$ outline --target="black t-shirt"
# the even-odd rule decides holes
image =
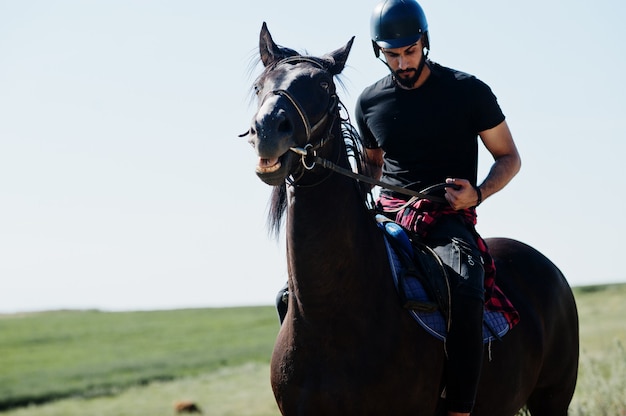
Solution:
[[[474,76],[430,62],[431,73],[424,84],[416,89],[408,90],[397,87],[390,74],[365,89],[358,98],[355,113],[357,125],[367,148],[382,148],[384,152],[383,180],[391,184],[418,190],[443,181],[448,177],[464,178],[475,184],[477,180],[478,150],[478,133],[496,126],[502,122],[505,118],[490,88]]]

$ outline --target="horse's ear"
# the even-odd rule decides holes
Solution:
[[[261,60],[265,67],[275,62],[291,56],[295,56],[300,55],[295,51],[288,48],[278,46],[273,40],[265,22],[263,22],[260,35],[259,47]]]
[[[329,68],[329,72],[333,75],[337,75],[343,71],[355,37],[353,36],[344,46],[324,56],[323,59],[332,60],[332,62]]]

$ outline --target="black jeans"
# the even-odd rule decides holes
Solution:
[[[467,413],[472,411],[481,370],[483,353],[482,330],[484,299],[484,271],[482,257],[477,245],[477,237],[472,226],[464,222],[462,218],[455,216],[444,216],[433,226],[424,242],[434,249],[446,265],[451,284],[451,307],[450,328],[446,342],[447,360],[446,381],[446,399],[448,410]]]

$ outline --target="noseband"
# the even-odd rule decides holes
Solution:
[[[262,102],[269,96],[278,95],[286,98],[294,108],[299,116],[305,130],[305,147],[291,147],[290,150],[301,156],[301,161],[304,168],[310,171],[315,165],[315,160],[312,163],[306,162],[311,156],[316,157],[316,151],[324,146],[328,141],[332,127],[336,118],[339,101],[338,97],[334,92],[330,97],[330,101],[327,110],[322,118],[312,125],[303,107],[292,94],[282,88],[268,92]],[[306,56],[292,56],[281,60],[273,67],[275,68],[282,64],[307,62],[322,70],[326,70],[325,66],[317,60]],[[314,145],[311,141],[322,127],[328,126],[326,133],[321,135],[319,142]],[[331,123],[327,121],[332,118]]]

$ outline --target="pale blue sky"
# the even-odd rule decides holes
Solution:
[[[359,91],[388,71],[372,54],[369,37],[369,15],[376,1],[243,1],[239,2],[103,0],[0,1],[0,312],[61,308],[142,309],[271,304],[286,275],[283,240],[270,240],[264,227],[270,188],[256,179],[254,151],[237,135],[247,129],[254,110],[248,90],[259,68],[250,70],[250,61],[258,52],[258,33],[265,20],[277,43],[319,56],[357,37],[343,77],[346,88],[339,93],[352,114]],[[625,4],[616,0],[523,2],[428,0],[422,2],[429,21],[433,61],[472,73],[490,85],[500,101],[522,155],[523,169],[507,188],[480,206],[478,230],[483,236],[512,236],[537,248],[557,263],[573,286],[626,281],[622,260],[626,223],[623,212],[626,97]],[[484,174],[490,162],[483,152],[480,171]]]

